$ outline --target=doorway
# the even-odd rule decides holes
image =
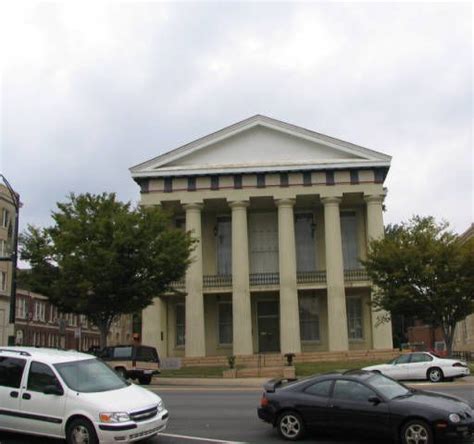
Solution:
[[[280,339],[279,316],[279,301],[257,301],[257,314],[258,336],[258,345],[260,353],[279,352],[280,350]]]

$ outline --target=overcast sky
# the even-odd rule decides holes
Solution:
[[[121,199],[138,201],[138,186],[132,181],[128,168],[187,142],[258,113],[263,114],[392,155],[392,165],[386,184],[389,190],[385,222],[400,222],[416,213],[447,219],[457,233],[464,231],[473,220],[472,55],[472,12],[470,3],[234,3],[56,2],[27,3],[2,0],[3,69],[2,73],[0,170],[22,195],[21,224],[50,225],[50,212],[68,193],[116,191]]]

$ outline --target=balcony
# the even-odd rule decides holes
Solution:
[[[319,288],[324,288],[326,284],[326,271],[322,270],[314,271],[297,272],[297,285],[306,288],[310,287]],[[232,287],[232,275],[205,275],[203,278],[203,289],[208,292],[223,291],[221,290],[231,291]],[[252,273],[249,275],[250,287],[256,289],[264,287],[274,287],[280,284],[279,273]],[[344,281],[350,284],[370,281],[368,275],[365,269],[350,269],[344,271]],[[174,290],[184,292],[185,290],[185,279],[173,282],[171,285]]]

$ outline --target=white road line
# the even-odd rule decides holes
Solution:
[[[160,433],[159,436],[164,436],[168,437],[186,439],[200,441],[216,443],[225,444],[246,444],[245,442],[241,442],[231,441],[221,440],[206,438],[191,436],[174,434],[166,433]]]

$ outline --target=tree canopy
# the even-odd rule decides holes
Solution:
[[[190,262],[190,254],[194,242],[189,233],[172,227],[168,216],[157,207],[144,207],[132,208],[131,204],[118,201],[114,193],[71,195],[66,202],[57,204],[57,210],[52,213],[54,225],[44,228],[30,226],[20,237],[20,256],[31,264],[31,271],[25,278],[32,289],[47,296],[61,311],[84,314],[98,327],[101,333],[101,345],[105,346],[107,334],[113,321],[118,315],[137,312],[152,303],[153,298],[166,292],[172,282],[183,277]]]
[[[450,231],[447,223],[438,223],[431,217],[423,217],[415,216],[406,223],[390,225],[386,228],[385,238],[371,242],[367,259],[363,262],[369,275],[376,287],[373,303],[376,307],[392,313],[415,317],[435,327],[441,327],[448,351],[451,354],[455,328],[457,323],[473,312],[474,278],[474,238],[463,242],[455,234]]]

